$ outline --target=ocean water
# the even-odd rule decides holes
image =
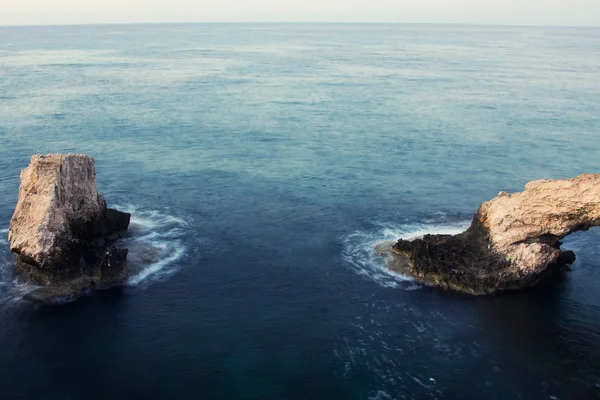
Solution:
[[[591,399],[600,397],[600,229],[574,234],[564,244],[579,256],[572,271],[529,290],[477,298],[441,292],[387,271],[372,249],[376,243],[428,232],[458,232],[466,227],[478,204],[502,191],[520,191],[530,179],[567,177],[600,170],[600,29],[413,25],[206,25],[134,25],[0,28],[0,399],[150,398],[215,399]],[[19,174],[33,153],[78,152],[95,156],[99,187],[111,205],[134,213],[130,236],[123,240],[131,249],[130,260],[145,266],[123,289],[92,293],[74,302],[37,307],[20,299],[29,288],[15,278],[5,236],[18,194]]]

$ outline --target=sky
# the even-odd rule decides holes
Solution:
[[[600,0],[0,0],[0,25],[33,25],[174,22],[386,22],[499,24],[582,26],[600,26]]]

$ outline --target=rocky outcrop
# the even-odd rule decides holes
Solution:
[[[573,232],[600,225],[600,174],[586,174],[571,179],[559,180],[539,180],[528,183],[523,192],[511,194],[502,191],[496,198],[481,204],[468,230],[458,235],[429,235],[410,241],[400,239],[390,248],[394,257],[389,267],[414,276],[418,280],[440,287],[472,294],[481,294],[533,285],[546,275],[564,269],[576,259],[572,251],[561,251],[561,239]]]
[[[117,282],[126,260],[127,250],[113,247],[103,248],[106,244],[124,234],[129,226],[130,214],[107,208],[105,200],[96,187],[96,173],[93,159],[86,155],[70,154],[33,155],[29,166],[22,171],[19,197],[9,228],[9,246],[17,257],[17,270],[23,278],[38,285],[62,287],[59,292],[65,292],[64,288],[74,283],[79,290],[92,285]],[[57,290],[46,288],[46,292]]]

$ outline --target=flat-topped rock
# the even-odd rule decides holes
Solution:
[[[474,294],[490,293],[506,289],[526,287],[534,284],[550,273],[563,269],[574,261],[575,255],[569,251],[561,251],[561,239],[573,232],[600,225],[600,174],[586,174],[571,179],[559,180],[539,180],[528,183],[523,192],[511,194],[502,191],[496,198],[481,204],[468,230],[458,235],[428,235],[412,241],[400,240],[392,246],[391,251],[398,257],[404,257],[408,261],[410,274],[424,282],[449,289]],[[397,260],[390,265],[399,265]]]
[[[65,280],[80,280],[86,276],[103,276],[99,272],[98,259],[112,260],[110,276],[114,277],[120,275],[114,271],[124,266],[127,251],[113,247],[103,250],[102,246],[126,233],[130,219],[130,214],[107,208],[105,199],[97,190],[94,160],[90,156],[79,154],[50,154],[48,155],[34,155],[28,167],[22,171],[19,196],[15,211],[10,223],[8,238],[11,250],[17,257],[17,271],[28,280],[40,285],[63,284]],[[97,272],[91,273],[89,268],[95,268]]]

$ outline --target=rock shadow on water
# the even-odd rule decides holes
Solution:
[[[380,256],[385,258],[385,267],[394,272],[404,276],[411,276],[411,270],[410,257],[404,254],[399,254],[391,250],[396,242],[390,241],[386,241],[381,243],[380,243],[375,246],[375,252]]]

